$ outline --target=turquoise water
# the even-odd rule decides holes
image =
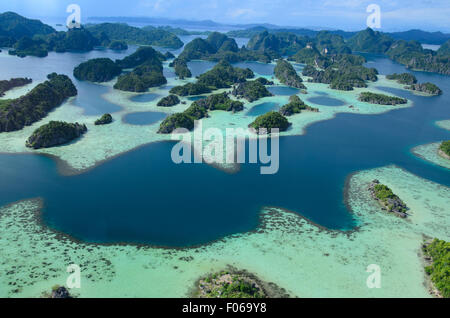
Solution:
[[[308,98],[307,101],[320,105],[329,106],[340,106],[345,105],[345,102],[342,101],[338,99],[324,96],[318,96],[316,97]]]
[[[142,126],[149,125],[153,124],[163,119],[167,116],[167,114],[158,112],[138,112],[134,113],[131,113],[124,116],[123,121],[126,123],[133,125],[138,125]]]
[[[161,96],[157,94],[149,93],[148,94],[144,94],[136,95],[130,98],[131,101],[136,102],[150,102],[156,100],[157,98],[161,98]]]
[[[304,216],[323,226],[334,229],[350,229],[357,225],[343,202],[343,189],[348,175],[360,170],[395,164],[421,177],[449,186],[450,178],[448,170],[429,163],[410,154],[409,150],[414,146],[450,138],[450,132],[433,125],[436,120],[449,119],[450,81],[448,77],[428,73],[414,72],[421,82],[430,81],[439,85],[444,92],[442,96],[429,97],[417,96],[405,90],[394,90],[397,95],[406,97],[414,102],[414,106],[376,115],[339,114],[332,120],[316,123],[308,127],[306,135],[280,138],[280,171],[274,175],[260,175],[259,165],[243,165],[237,174],[227,174],[206,164],[176,165],[171,161],[170,154],[173,144],[169,142],[154,143],[127,153],[81,175],[66,177],[59,175],[54,159],[38,155],[0,154],[0,205],[28,198],[40,197],[44,198],[43,221],[52,227],[89,242],[132,242],[171,246],[188,246],[212,241],[230,234],[253,230],[258,223],[260,210],[264,206],[278,206],[294,211],[301,211]],[[1,68],[7,70],[5,77],[26,76],[35,73],[35,59],[15,59],[9,57],[0,61]],[[82,59],[79,55],[51,53],[49,57],[41,60],[42,72],[67,70]],[[95,99],[102,95],[105,89],[94,84],[75,82],[81,95],[88,93],[99,96],[78,105],[88,111],[96,107]],[[376,67],[382,74],[405,71],[402,66],[380,57],[369,55],[369,66]],[[279,95],[292,95],[297,91],[286,87],[271,87]],[[194,70],[198,72],[211,66],[208,62],[196,62]],[[22,69],[13,69],[18,64]],[[394,92],[391,88],[382,89]]]
[[[285,86],[270,86],[266,88],[273,94],[277,96],[289,96],[297,94],[301,91],[300,90],[296,88]]]
[[[275,111],[279,110],[280,107],[278,103],[270,102],[266,102],[254,106],[245,114],[248,116],[258,116],[264,114],[269,111]]]

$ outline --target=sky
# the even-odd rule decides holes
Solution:
[[[222,23],[236,24],[259,23],[269,23],[284,26],[309,27],[319,27],[348,30],[359,30],[367,27],[366,20],[370,13],[365,12],[369,4],[378,4],[381,9],[381,31],[395,31],[415,29],[450,32],[450,0],[0,0],[0,12],[13,11],[28,17],[38,18],[47,17],[67,17],[66,9],[69,4],[78,4],[81,9],[82,24],[86,22],[88,17],[135,16],[178,18],[193,20],[211,20]]]

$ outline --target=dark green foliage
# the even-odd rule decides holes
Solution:
[[[342,36],[332,33],[328,31],[321,31],[316,35],[314,44],[318,51],[323,55],[327,55],[327,56],[331,55],[344,54],[351,54],[351,50],[346,44]]]
[[[403,73],[399,74],[396,73],[389,75],[386,76],[387,79],[392,80],[396,80],[398,83],[403,84],[411,85],[417,83],[417,79],[416,78],[413,74],[409,73]]]
[[[155,87],[160,86],[167,83],[167,81],[163,74],[163,70],[161,65],[152,63],[152,61],[148,61],[134,69],[132,72],[119,76],[117,82],[113,88],[125,91],[138,92],[143,92],[147,91],[151,87]]]
[[[311,107],[307,105],[296,95],[292,95],[289,99],[289,103],[281,107],[279,111],[283,116],[292,116],[290,115],[301,113],[302,110],[306,110],[318,112],[318,109],[316,108]]]
[[[172,67],[174,67],[175,74],[181,79],[188,78],[192,76],[191,72],[189,69],[185,60],[177,58],[169,65]]]
[[[264,31],[253,36],[248,42],[247,47],[250,50],[258,51],[267,53],[274,58],[278,58],[284,55],[291,55],[295,53],[301,49],[305,47],[307,40],[299,37],[294,34],[290,33],[277,33],[275,34]]]
[[[97,59],[92,59],[86,62],[82,63],[75,68],[73,73],[75,77],[79,80],[84,80],[94,82],[103,82],[110,81],[121,73],[121,68],[114,63],[111,59],[107,58],[95,58]]]
[[[413,90],[432,95],[440,95],[442,94],[442,90],[439,87],[432,83],[428,82],[419,84],[414,84],[412,85],[407,87],[407,89]]]
[[[77,28],[70,29],[66,32],[59,32],[51,35],[47,37],[48,49],[53,50],[57,52],[84,51],[91,51],[95,46],[99,46],[101,44],[100,40],[96,38],[87,30],[83,27]]]
[[[158,133],[167,134],[168,134],[174,131],[175,129],[180,128],[184,128],[190,130],[194,129],[194,119],[186,114],[184,113],[177,113],[168,117],[162,122],[158,131]]]
[[[361,93],[358,99],[363,102],[372,103],[372,104],[389,105],[406,104],[407,100],[406,99],[393,96],[389,96],[382,94],[378,94],[370,92],[364,92],[362,93]]]
[[[224,92],[225,93],[213,94],[204,99],[199,100],[194,102],[193,104],[196,104],[208,110],[219,110],[230,111],[235,112],[242,111],[244,107],[243,103],[239,101],[235,101],[229,98],[228,94]]]
[[[443,74],[450,75],[450,55],[442,55],[430,50],[423,49],[419,42],[413,41],[408,42],[400,40],[395,42],[386,53],[390,58],[399,63],[404,64],[408,69],[422,70],[431,72],[435,72]]]
[[[197,83],[207,86],[211,87],[212,89],[229,88],[234,84],[244,82],[248,79],[254,77],[254,73],[248,68],[244,69],[233,67],[226,61],[221,61],[212,68],[212,69],[205,73],[199,76]]]
[[[177,49],[183,46],[183,42],[175,35],[162,29],[157,29],[145,30],[127,25],[122,23],[104,23],[98,24],[88,25],[88,30],[98,37],[102,32],[106,34],[109,39],[114,40],[123,41],[129,44],[147,45],[151,45],[170,48]]]
[[[208,116],[207,110],[205,106],[198,104],[200,103],[194,102],[182,113],[188,116],[194,120],[199,120]]]
[[[103,114],[102,117],[95,121],[95,125],[103,125],[111,123],[113,120],[112,116],[109,114]]]
[[[174,59],[175,57],[176,56],[169,51],[167,51],[164,55],[166,59]]]
[[[31,56],[41,57],[45,57],[48,55],[47,44],[46,42],[40,39],[34,40],[30,38],[25,36],[15,43],[14,48],[8,52],[11,55],[16,55],[20,57]]]
[[[439,291],[444,298],[450,298],[450,243],[443,240],[434,239],[432,243],[423,247],[423,250],[426,255],[432,258],[432,264],[424,268],[426,272],[430,277],[434,285]]]
[[[77,123],[69,123],[58,121],[50,121],[49,123],[42,126],[35,130],[26,142],[26,146],[34,149],[47,148],[67,143],[80,136],[85,133],[87,129],[85,125],[81,125]]]
[[[319,52],[316,48],[312,46],[308,46],[308,47],[303,48],[289,58],[289,60],[299,63],[311,65],[315,63],[316,59],[320,57],[321,56]]]
[[[211,91],[211,89],[207,86],[202,84],[194,83],[187,83],[186,85],[173,87],[169,92],[176,95],[183,96],[192,96],[199,95],[212,92]]]
[[[445,56],[449,56],[450,54],[450,40],[448,40],[443,44],[442,44],[440,48],[437,50],[437,54],[440,55]]]
[[[49,111],[60,105],[66,98],[77,95],[77,91],[70,78],[64,75],[59,75],[53,73],[48,75],[49,80],[38,85],[25,95],[16,99],[3,102],[0,107],[0,132],[14,131],[19,130],[45,117]]]
[[[233,88],[232,93],[235,96],[239,98],[246,98],[250,103],[264,97],[272,96],[272,95],[263,84],[262,85],[260,81],[257,80],[253,81],[249,81],[242,83],[240,83]]]
[[[123,50],[127,50],[128,48],[127,42],[123,41],[113,40],[115,41],[111,41],[111,43],[109,45],[109,49],[118,51]]]
[[[370,27],[365,30],[359,32],[348,40],[347,44],[353,51],[364,52],[377,53],[381,54],[386,52],[390,47],[394,41],[391,37],[387,35],[380,32],[375,32]]]
[[[403,216],[407,211],[407,207],[399,197],[393,193],[391,189],[385,185],[379,183],[375,180],[373,191],[373,195],[379,200],[380,200],[384,207],[386,207],[389,212],[393,212],[398,213]]]
[[[443,152],[448,156],[450,156],[450,140],[446,141],[443,141],[440,146],[439,149]]]
[[[266,79],[267,78],[260,77],[255,80],[256,81],[257,81],[263,85],[274,85],[274,82]]]
[[[128,56],[121,60],[116,61],[117,64],[124,69],[133,68],[143,64],[149,62],[156,65],[160,63],[162,68],[161,62],[165,60],[165,56],[151,47],[139,47],[134,53]]]
[[[25,36],[31,38],[37,34],[45,35],[57,32],[53,28],[45,24],[38,20],[28,19],[17,14],[13,12],[5,12],[0,15],[0,28],[2,35],[12,38],[17,40]]]
[[[158,106],[168,107],[176,105],[180,103],[180,99],[175,95],[170,95],[168,96],[164,97],[157,103],[157,107]]]
[[[0,80],[0,97],[5,95],[4,94],[4,93],[14,88],[23,86],[28,84],[32,82],[32,79],[26,78],[13,78],[9,80]]]
[[[255,121],[250,124],[249,127],[253,128],[260,134],[266,133],[270,133],[272,128],[277,128],[281,131],[285,131],[291,125],[288,121],[287,118],[282,115],[279,112],[271,111],[267,113],[259,116],[255,120]]]
[[[274,73],[276,77],[282,83],[289,86],[296,87],[294,88],[306,89],[306,87],[302,84],[302,80],[293,67],[288,61],[281,59],[276,61],[278,62],[277,63],[275,68],[274,69]]]

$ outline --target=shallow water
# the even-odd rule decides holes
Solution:
[[[266,113],[269,111],[276,111],[280,108],[278,103],[270,102],[265,102],[267,103],[262,103],[254,106],[245,114],[248,116],[258,116]]]
[[[163,113],[153,112],[137,112],[135,113],[131,113],[124,116],[123,120],[124,122],[129,124],[134,125],[144,126],[153,124],[167,117],[167,114]]]
[[[450,81],[448,77],[426,73],[414,72],[420,81],[430,81],[438,84],[445,93],[441,96],[431,97],[417,96],[399,89],[380,88],[408,98],[414,102],[414,106],[376,115],[339,114],[332,120],[311,125],[304,136],[283,137],[280,141],[280,171],[274,175],[260,175],[258,165],[242,165],[238,174],[230,175],[204,164],[174,165],[170,158],[172,143],[164,142],[147,145],[123,155],[81,175],[65,178],[58,174],[55,161],[47,157],[36,155],[0,155],[0,206],[15,201],[39,196],[44,199],[43,219],[49,225],[77,238],[91,242],[134,242],[172,246],[186,246],[208,242],[231,234],[254,230],[258,222],[262,206],[278,206],[294,211],[301,211],[302,215],[323,226],[334,229],[350,229],[357,225],[343,201],[343,190],[347,176],[357,171],[391,164],[395,164],[419,176],[449,186],[450,182],[448,170],[429,163],[411,154],[410,150],[413,146],[449,139],[449,132],[436,126],[435,121],[449,118],[449,101]],[[2,69],[8,69],[7,76],[30,76],[25,65],[34,73],[33,59],[16,59],[1,55],[0,62]],[[377,68],[382,74],[405,71],[403,67],[388,60],[376,56],[370,58],[368,65]],[[42,77],[42,72],[59,71],[58,65],[64,65],[67,55],[50,54],[49,59],[41,60],[44,67],[36,77]],[[81,97],[91,93],[99,98],[107,88],[95,84],[75,82]],[[269,87],[278,95],[285,97],[299,92],[295,89],[280,86]],[[212,67],[210,62],[191,62],[196,73]],[[79,105],[87,111],[96,107],[95,98]],[[75,65],[90,54],[73,57],[68,54]],[[20,65],[22,70],[9,70],[10,65]],[[99,114],[107,109],[96,109]]]
[[[334,98],[323,96],[320,96],[316,97],[308,98],[307,101],[317,104],[325,106],[341,106],[345,104],[343,101]]]

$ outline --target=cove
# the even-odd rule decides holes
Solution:
[[[176,247],[184,247],[207,243],[229,235],[254,230],[258,224],[261,206],[277,206],[298,213],[318,224],[331,229],[350,230],[358,225],[345,204],[343,195],[346,178],[356,171],[394,164],[420,177],[450,186],[449,170],[424,161],[410,154],[409,150],[416,145],[450,139],[450,132],[434,126],[435,120],[449,119],[450,81],[448,77],[429,73],[413,72],[420,82],[432,81],[444,90],[443,96],[428,97],[417,96],[408,91],[398,90],[394,92],[413,100],[414,106],[376,115],[338,114],[334,119],[316,123],[308,127],[305,135],[280,138],[280,171],[275,175],[259,175],[259,165],[244,164],[237,174],[228,174],[205,164],[173,164],[170,157],[173,142],[163,142],[146,145],[109,161],[81,175],[66,177],[59,175],[55,160],[41,155],[0,154],[0,206],[23,199],[39,197],[43,199],[42,221],[49,226],[84,241],[98,243],[116,243],[121,242]],[[370,65],[387,69],[387,73],[404,72],[404,68],[385,59],[376,58]]]

